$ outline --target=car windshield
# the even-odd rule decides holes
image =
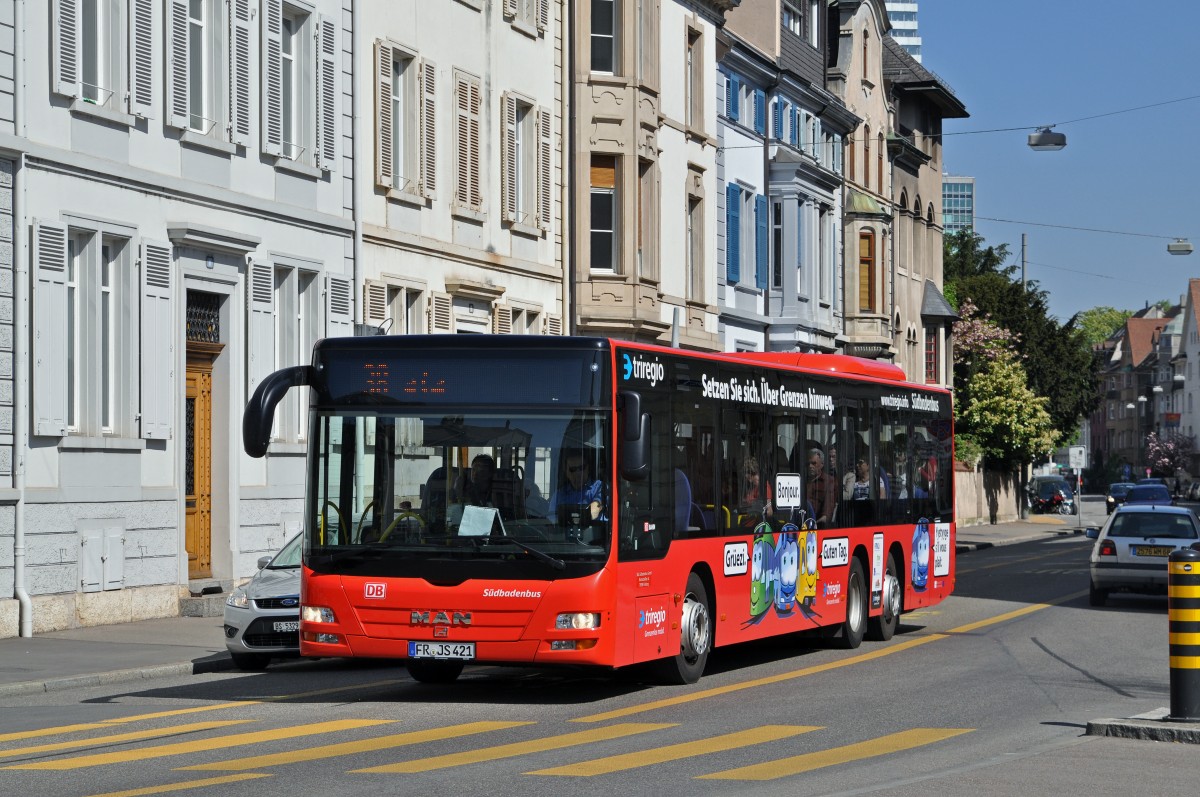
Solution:
[[[1170,494],[1167,488],[1161,485],[1136,485],[1129,489],[1126,499],[1126,503],[1133,503],[1170,502]]]
[[[1157,512],[1123,512],[1117,511],[1108,532],[1109,537],[1196,539],[1198,535],[1195,522],[1189,515]]]
[[[1072,497],[1072,491],[1068,483],[1064,481],[1048,480],[1040,483],[1038,490],[1039,497],[1044,498],[1049,498],[1061,491],[1068,498]]]
[[[298,568],[301,563],[303,536],[298,534],[286,543],[267,566],[270,569],[291,569]]]

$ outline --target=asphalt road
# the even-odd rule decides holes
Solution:
[[[959,558],[957,593],[939,607],[906,615],[895,639],[847,651],[830,642],[792,637],[717,651],[702,682],[693,687],[657,687],[584,673],[474,668],[450,688],[418,685],[400,667],[332,661],[295,662],[261,674],[220,674],[7,698],[0,706],[0,793],[27,797],[167,793],[295,797],[296,790],[323,795],[435,794],[442,795],[706,794],[1087,795],[1175,794],[1200,777],[1200,755],[1194,746],[1084,736],[1089,719],[1139,714],[1169,704],[1165,598],[1116,598],[1103,610],[1086,605],[1088,540],[1072,535],[967,553]],[[1102,504],[1087,502],[1083,521],[1103,520]]]

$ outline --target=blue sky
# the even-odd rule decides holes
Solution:
[[[972,117],[945,123],[945,170],[977,178],[976,216],[1028,223],[1018,224],[977,219],[976,231],[990,244],[1010,243],[1011,262],[1019,263],[1021,234],[1027,237],[1026,275],[1049,293],[1051,313],[1063,321],[1078,311],[1101,305],[1133,310],[1163,299],[1178,301],[1191,277],[1200,277],[1200,251],[1186,257],[1167,254],[1168,238],[1187,237],[1200,250],[1200,98],[1064,124],[1072,120],[1200,95],[1200,1],[1181,0],[1135,3],[1101,0],[918,0],[924,66],[939,75],[965,104]],[[969,132],[1051,124],[1068,137],[1067,148],[1057,152],[1034,152],[1025,144],[1032,129],[1007,132]],[[1167,237],[1155,238],[1034,226],[1030,222]]]

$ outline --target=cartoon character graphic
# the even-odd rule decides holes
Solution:
[[[817,532],[815,528],[807,528],[801,533],[804,538],[804,557],[801,572],[800,588],[798,596],[805,604],[810,605],[814,602],[816,595],[816,586],[819,575],[817,567]]]
[[[911,559],[911,582],[913,589],[920,592],[925,590],[927,585],[930,548],[929,521],[922,517],[917,523],[913,537]]]
[[[755,530],[752,553],[751,594],[750,614],[752,618],[758,618],[767,611],[773,601],[773,584],[774,552],[773,535],[768,524],[762,523]]]
[[[775,555],[778,579],[776,585],[774,600],[776,611],[782,614],[789,613],[795,604],[797,584],[800,564],[800,552],[797,527],[789,522],[783,526],[779,535]]]

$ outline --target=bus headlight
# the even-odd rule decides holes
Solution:
[[[336,618],[332,609],[320,606],[310,606],[306,605],[301,607],[301,617],[302,621],[312,623],[336,623]]]
[[[596,613],[562,613],[557,616],[555,625],[556,629],[563,630],[573,629],[574,630],[590,630],[598,628],[600,624],[600,615]]]

